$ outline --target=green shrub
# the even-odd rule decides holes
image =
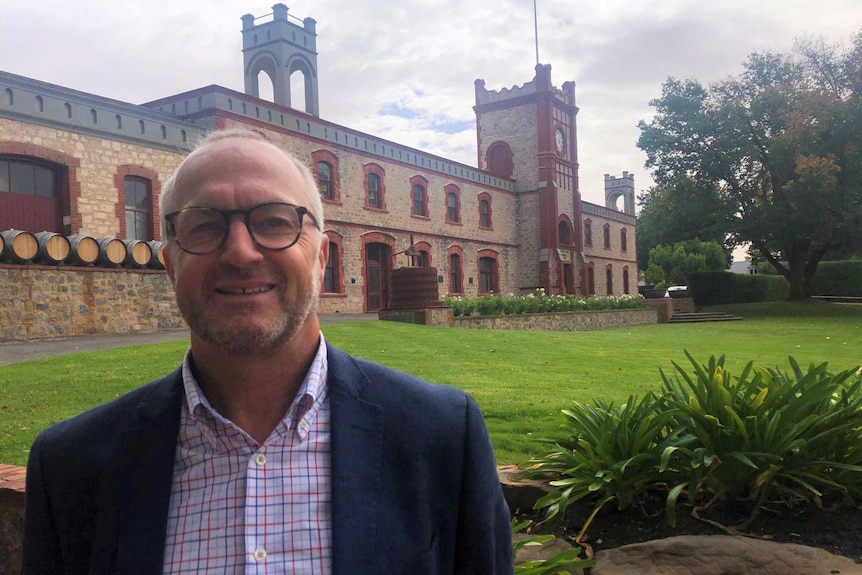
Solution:
[[[783,276],[768,276],[739,274],[721,271],[692,272],[688,278],[688,289],[696,305],[702,306],[787,300],[789,294],[789,284]]]
[[[616,407],[599,400],[592,406],[574,402],[571,409],[563,411],[566,436],[554,442],[558,450],[532,461],[531,475],[556,474],[561,478],[550,483],[556,489],[535,503],[535,509],[545,509],[548,519],[563,514],[569,504],[592,495],[598,498],[593,515],[607,503],[615,500],[620,510],[628,507],[651,486],[673,476],[668,470],[660,471],[662,456],[671,447],[677,445],[677,433],[672,430],[676,425],[674,412],[665,408],[663,402],[650,393],[639,400],[631,396],[626,404]],[[581,536],[589,525],[589,521],[584,525]]]
[[[564,412],[566,437],[555,442],[557,450],[532,462],[531,475],[553,473],[560,477],[551,483],[556,489],[536,503],[536,509],[545,509],[548,518],[563,514],[568,505],[591,494],[597,497],[593,513],[612,500],[622,509],[645,497],[648,491],[665,488],[668,520],[673,526],[678,498],[684,493],[690,504],[701,510],[725,501],[745,505],[749,514],[742,527],[748,526],[765,503],[780,500],[789,505],[830,494],[852,499],[862,497],[862,368],[830,374],[825,363],[802,370],[793,358],[789,358],[791,372],[757,368],[750,362],[736,378],[725,369],[723,356],[701,366],[686,352],[694,370],[691,374],[675,363],[675,378],[662,374],[662,396],[649,394],[641,400],[631,399],[619,409],[598,400],[592,407],[577,403]]]
[[[854,260],[846,261],[828,261],[820,262],[812,280],[812,294],[817,295],[824,295],[858,297],[862,297],[862,261]]]
[[[572,295],[547,295],[542,288],[523,296],[510,296],[487,295],[474,298],[447,295],[442,300],[443,304],[452,308],[454,316],[459,317],[505,315],[532,313],[548,313],[593,310],[626,309],[637,309],[645,307],[642,297],[629,295],[600,297],[594,296],[588,298]]]
[[[724,368],[724,357],[710,359],[708,365],[701,366],[687,353],[694,370],[694,378],[675,364],[677,377],[671,379],[662,373],[664,394],[669,409],[676,411],[680,444],[671,448],[664,454],[663,469],[672,454],[687,461],[690,475],[687,485],[679,484],[676,494],[685,489],[691,502],[700,505],[722,501],[749,502],[752,520],[765,501],[783,499],[789,502],[809,500],[830,491],[857,497],[861,494],[859,480],[862,462],[862,377],[850,370],[833,375],[827,372],[827,365],[810,366],[805,373],[791,357],[791,373],[756,368],[750,361],[736,378]]]
[[[591,568],[595,566],[595,560],[586,560],[578,559],[582,548],[575,548],[558,554],[548,559],[531,561],[516,565],[514,571],[515,575],[567,575],[577,569]],[[513,555],[521,548],[541,545],[546,542],[554,539],[554,535],[549,534],[536,536],[517,541],[513,538]],[[512,534],[514,535],[524,530],[530,525],[531,521],[519,523],[512,519]]]

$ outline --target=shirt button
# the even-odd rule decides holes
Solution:
[[[266,462],[266,458],[265,454],[261,453],[256,453],[254,457],[254,459],[255,463],[259,466],[264,466]]]
[[[262,547],[258,547],[253,551],[253,556],[256,562],[260,563],[265,561],[267,555],[266,550]]]

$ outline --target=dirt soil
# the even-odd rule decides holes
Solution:
[[[719,527],[702,519],[708,519],[724,526],[739,525],[747,516],[747,510],[722,508],[713,508],[699,513],[700,520],[693,515],[691,506],[678,505],[676,516],[676,527],[670,527],[666,517],[663,493],[654,493],[637,506],[620,511],[613,502],[607,503],[591,522],[583,539],[596,552],[629,544],[682,535],[717,535],[727,533]],[[785,504],[767,504],[750,528],[744,533],[777,542],[792,543],[821,548],[831,553],[844,556],[862,563],[862,509],[848,504],[830,502],[822,504],[823,510],[810,503],[801,503],[790,507]],[[536,532],[552,531],[572,544],[595,506],[595,500],[584,499],[568,506],[564,522],[551,522],[540,525]],[[525,515],[521,517],[539,521],[543,517]]]

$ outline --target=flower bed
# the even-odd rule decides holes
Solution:
[[[572,295],[547,295],[541,287],[534,292],[523,296],[510,295],[506,296],[492,295],[470,298],[446,295],[442,300],[444,305],[453,308],[454,317],[492,316],[566,312],[635,309],[644,309],[646,305],[642,296],[633,296],[629,295],[600,297],[600,296],[585,297]]]

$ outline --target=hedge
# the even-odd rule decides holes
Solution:
[[[783,276],[771,276],[738,274],[726,271],[704,271],[689,274],[688,281],[688,290],[694,301],[695,305],[701,306],[786,300],[789,296],[789,284]]]
[[[862,261],[856,260],[848,260],[844,261],[821,261],[818,266],[812,281],[812,295],[820,295],[855,297],[862,297]]]

